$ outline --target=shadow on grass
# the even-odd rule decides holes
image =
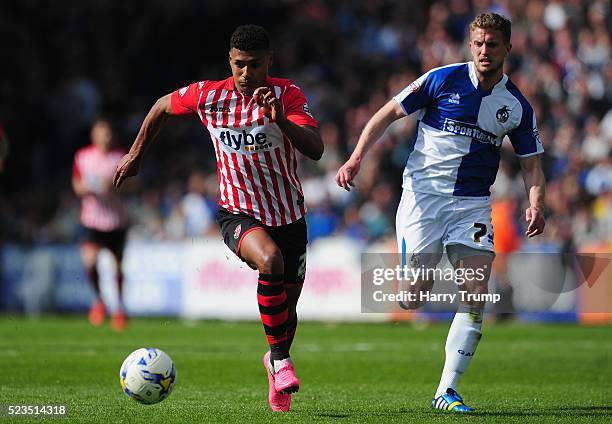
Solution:
[[[612,406],[564,406],[556,408],[549,408],[532,411],[491,411],[479,410],[464,415],[467,417],[565,417],[584,417],[589,416],[608,417],[612,417]],[[434,415],[446,414],[442,411],[428,410],[427,411],[402,408],[403,409],[382,411],[378,410],[369,412],[365,411],[356,411],[353,413],[321,413],[315,414],[317,417],[341,420],[364,417],[370,415],[380,417],[402,416],[407,414],[422,413]],[[456,414],[447,414],[451,416]]]
[[[530,416],[534,417],[538,416],[547,417],[563,417],[574,416],[578,417],[587,416],[593,416],[612,417],[612,406],[604,406],[564,406],[552,408],[548,408],[532,411],[475,411],[469,415],[480,416],[498,416],[502,417],[523,416]]]
[[[611,412],[612,414],[612,405],[610,406],[580,406],[560,407],[555,409],[560,410],[569,410],[574,411],[579,410],[600,411],[604,411]]]

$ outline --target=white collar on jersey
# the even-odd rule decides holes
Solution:
[[[479,81],[476,75],[475,66],[473,61],[469,61],[468,63],[469,75],[471,81],[474,87],[474,88],[478,88],[479,84]],[[508,80],[508,76],[504,73],[501,80],[495,85],[491,91],[495,90],[496,88],[505,86],[505,85]]]

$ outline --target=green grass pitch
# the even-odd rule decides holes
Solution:
[[[261,360],[266,343],[259,323],[232,323],[208,321],[186,324],[176,320],[156,319],[134,319],[126,332],[119,334],[112,332],[108,324],[101,328],[91,328],[83,317],[45,317],[35,321],[5,316],[0,318],[0,368],[2,372],[0,404],[67,404],[70,409],[69,417],[61,422],[142,423],[215,423],[219,422],[262,423],[274,422],[295,423],[328,422],[334,423],[439,422],[612,422],[612,328],[565,325],[519,324],[485,325],[482,342],[459,388],[467,403],[478,409],[474,414],[459,416],[429,409],[443,363],[443,352],[448,323],[417,327],[410,324],[339,324],[301,323],[292,353],[302,384],[301,391],[295,395],[291,413],[278,415],[269,411],[267,403],[267,382]],[[168,352],[177,364],[178,378],[174,391],[167,400],[152,406],[140,405],[123,394],[119,386],[118,371],[123,359],[135,348],[153,345]],[[14,422],[33,422],[41,419],[19,419]],[[11,420],[0,416],[0,424]]]

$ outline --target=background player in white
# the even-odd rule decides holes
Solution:
[[[487,292],[488,275],[494,255],[489,189],[495,179],[500,160],[499,151],[503,138],[508,136],[519,159],[529,203],[524,215],[527,222],[526,236],[532,237],[543,232],[545,224],[543,212],[545,183],[539,155],[544,151],[537,132],[534,112],[528,102],[503,72],[504,61],[510,50],[511,22],[495,13],[482,13],[470,25],[469,47],[473,61],[433,69],[412,83],[379,110],[366,125],[350,158],[339,170],[336,177],[337,184],[349,191],[366,153],[392,122],[414,112],[418,112],[417,134],[403,174],[403,192],[396,219],[397,239],[403,265],[433,267],[440,261],[444,247],[454,267],[488,270],[483,281],[467,280],[463,289],[475,294]],[[461,305],[452,322],[446,343],[446,358],[441,380],[432,402],[433,408],[459,412],[471,411],[456,391],[457,384],[473,355],[480,339],[484,302],[472,302]],[[415,292],[431,289],[433,281],[421,281],[411,289]],[[402,306],[411,309],[421,305],[416,302]]]
[[[235,30],[230,39],[229,62],[233,75],[221,81],[201,81],[182,88],[159,99],[148,113],[131,149],[118,166],[114,178],[115,187],[119,187],[126,178],[137,174],[145,150],[170,115],[197,115],[210,134],[215,148],[220,194],[219,222],[225,242],[236,255],[259,272],[257,298],[261,318],[270,348],[264,357],[269,383],[269,404],[274,411],[289,411],[292,394],[300,388],[289,353],[297,325],[296,307],[305,275],[307,237],[303,191],[297,173],[297,151],[314,160],[320,159],[324,146],[317,129],[317,123],[310,113],[304,94],[291,80],[268,77],[272,54],[269,37],[264,28],[254,25],[242,25]]]
[[[97,266],[98,255],[102,249],[108,249],[112,254],[116,267],[116,280],[118,299],[117,308],[112,315],[112,327],[116,330],[123,330],[127,324],[127,318],[123,304],[123,282],[122,261],[127,229],[127,216],[118,193],[112,189],[112,179],[115,168],[125,153],[123,149],[113,147],[113,133],[110,121],[100,118],[93,125],[91,131],[91,144],[80,149],[76,152],[73,166],[72,183],[74,191],[81,199],[81,208],[80,221],[85,230],[85,239],[81,245],[81,254],[86,273],[95,293],[95,297],[89,313],[89,320],[92,325],[99,326],[104,323],[106,308],[101,296]]]

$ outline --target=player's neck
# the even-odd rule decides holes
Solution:
[[[500,82],[503,77],[503,71],[501,70],[494,75],[490,76],[486,76],[476,71],[476,75],[480,85],[484,90],[491,90],[496,84]]]
[[[110,147],[106,147],[98,145],[94,143],[92,143],[92,144],[96,150],[102,153],[106,153],[110,151],[111,149]]]
[[[242,91],[240,87],[235,84],[234,83],[234,87],[237,94],[241,96],[249,98],[252,97],[253,93],[254,92],[247,93],[244,91]]]

